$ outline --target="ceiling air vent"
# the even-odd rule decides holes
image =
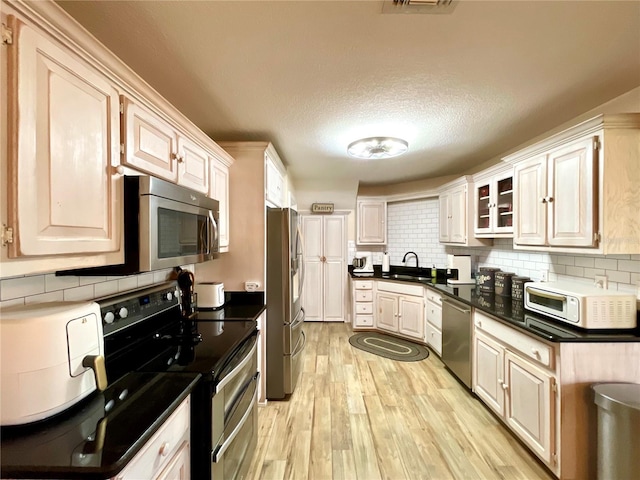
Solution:
[[[384,0],[382,11],[382,13],[400,13],[439,14],[448,14],[452,12],[459,0]]]

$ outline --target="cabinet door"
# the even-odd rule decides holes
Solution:
[[[466,243],[467,238],[466,224],[467,226],[467,194],[466,187],[462,186],[454,189],[451,191],[450,200],[450,243]]]
[[[496,210],[492,207],[494,199],[493,183],[488,180],[477,183],[474,188],[475,208],[475,213],[474,230],[476,234],[483,234],[492,233],[494,223],[493,214]]]
[[[494,233],[513,233],[513,171],[510,169],[509,171],[496,176],[494,179],[493,194],[494,192],[492,203],[493,207],[492,228]]]
[[[229,236],[229,171],[228,167],[212,157],[209,159],[211,166],[210,191],[210,197],[219,201],[219,223],[218,227],[220,252],[224,252],[228,251],[230,234]]]
[[[357,238],[359,244],[386,244],[386,202],[382,201],[358,201]]]
[[[118,117],[118,93],[107,79],[71,52],[61,48],[45,36],[14,19],[15,43],[8,48],[9,74],[10,124],[15,126],[11,133],[8,170],[10,195],[8,209],[9,223],[14,229],[15,240],[9,253],[11,257],[116,252],[120,250],[122,226],[121,207],[121,181],[113,170],[119,164]]]
[[[209,159],[207,152],[193,142],[184,137],[178,137],[178,184],[206,194],[209,189],[208,183]]]
[[[450,195],[448,192],[444,192],[439,195],[439,242],[450,242]]]
[[[266,154],[266,194],[267,200],[277,207],[284,207],[284,181],[283,176],[279,169],[276,166],[273,160]]]
[[[541,459],[550,464],[554,452],[555,412],[554,393],[552,389],[555,380],[551,375],[532,365],[520,357],[508,351],[504,355],[505,367],[505,383],[504,387],[506,393],[505,420],[512,429]]]
[[[547,161],[546,156],[542,156],[517,164],[514,172],[515,208],[514,245],[545,245],[546,239],[547,212],[545,199],[546,195]]]
[[[504,393],[503,389],[504,381],[504,350],[502,346],[490,338],[475,330],[475,347],[474,376],[475,382],[474,386],[474,391],[479,398],[499,415],[504,416]]]
[[[417,297],[400,296],[398,300],[399,318],[399,333],[424,341],[425,339],[425,326],[424,303],[424,299]]]
[[[121,96],[120,100],[122,108],[121,119],[121,133],[123,145],[122,163],[136,169],[152,175],[176,183],[178,176],[178,171],[176,159],[177,147],[177,135],[174,129],[158,116],[125,96]]]
[[[376,323],[376,327],[382,329],[394,332],[398,332],[398,301],[397,296],[390,294],[378,293],[376,296],[376,306],[377,310]]]
[[[323,237],[323,227],[322,216],[303,215],[302,218],[302,230],[304,245],[304,270],[305,274],[304,285],[302,296],[302,304],[305,310],[306,318],[307,321],[322,321],[324,313],[323,308],[324,302],[323,297],[323,247],[322,243]]]
[[[184,442],[183,444],[167,466],[159,475],[156,480],[190,480],[190,446],[188,442]]]
[[[548,161],[548,188],[549,196],[546,197],[548,213],[548,243],[552,246],[565,246],[588,247],[596,246],[594,235],[596,226],[597,213],[596,172],[595,137],[590,137],[576,142],[550,154]]]
[[[337,321],[344,322],[346,317],[345,304],[346,272],[345,257],[346,259],[345,218],[342,214],[338,216],[321,216],[323,223],[323,266],[324,270],[323,305],[323,321]]]

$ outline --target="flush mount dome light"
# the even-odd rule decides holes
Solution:
[[[402,139],[390,137],[370,137],[353,142],[348,147],[348,154],[354,157],[367,159],[388,158],[397,156],[405,153],[408,149],[408,143]]]

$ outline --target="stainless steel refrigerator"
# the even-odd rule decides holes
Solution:
[[[288,208],[267,208],[267,259],[266,292],[267,310],[266,333],[266,395],[268,399],[281,399],[294,392],[301,368],[302,354],[305,344],[303,325],[305,315],[301,305],[302,290],[304,282],[303,244],[300,232],[298,215],[296,211]]]

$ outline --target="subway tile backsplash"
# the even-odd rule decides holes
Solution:
[[[438,198],[424,199],[389,203],[387,212],[388,242],[386,248],[390,255],[391,265],[402,265],[401,261],[406,251],[413,251],[417,253],[421,267],[429,267],[434,264],[441,268],[446,267],[446,254],[467,254],[472,256],[472,266],[474,270],[482,266],[492,266],[537,280],[542,280],[542,271],[549,271],[549,280],[569,280],[592,284],[595,275],[607,275],[608,279],[609,289],[636,293],[640,279],[640,255],[601,255],[575,254],[522,251],[513,250],[512,239],[495,239],[493,247],[445,247],[438,242],[439,214]],[[374,253],[374,263],[381,263],[381,253]],[[407,265],[414,266],[413,256]]]
[[[53,274],[37,275],[11,278],[0,280],[0,307],[6,307],[16,305],[48,302],[53,301],[69,301],[90,300],[166,281],[173,277],[173,268],[135,275],[119,277],[107,277],[103,276],[91,277],[62,276],[58,277]],[[183,265],[183,269],[194,271],[196,265]]]

